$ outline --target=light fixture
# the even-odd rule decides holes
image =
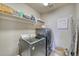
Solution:
[[[48,6],[48,3],[43,3],[44,6]]]

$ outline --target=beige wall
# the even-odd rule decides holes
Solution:
[[[28,29],[27,26],[30,26],[28,24],[15,22],[9,21],[7,19],[3,20],[5,19],[0,19],[0,57],[2,55],[3,56],[16,55],[18,54],[18,44],[20,36],[20,34],[25,33],[33,33],[34,35],[35,31],[36,30]],[[6,4],[12,7],[16,10],[23,9],[27,15],[33,14],[34,15],[37,17],[39,17],[40,16],[38,12],[35,11],[35,10],[24,4]],[[28,8],[28,13],[27,11]]]
[[[79,3],[77,3],[76,6],[76,23],[79,25]],[[78,27],[79,27],[79,26],[78,26]]]
[[[47,14],[43,14],[42,17],[45,21],[46,19],[45,23],[46,22],[47,27],[51,28],[54,34],[55,45],[58,47],[61,47],[70,49],[71,47],[72,34],[70,33],[72,33],[71,29],[71,25],[69,23],[68,30],[58,30],[57,27],[57,23],[56,23],[58,19],[62,18],[63,17],[68,17],[72,16],[75,21],[74,17],[75,7],[75,5],[73,4],[69,4],[67,5],[55,10],[56,11],[51,12]],[[70,18],[69,21],[71,20]]]

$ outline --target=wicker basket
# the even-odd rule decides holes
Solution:
[[[14,11],[15,10],[10,7],[4,4],[0,3],[0,13],[11,14],[13,14]]]

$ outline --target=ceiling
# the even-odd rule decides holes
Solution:
[[[67,4],[65,3],[49,3],[48,6],[44,6],[43,3],[27,3],[27,5],[28,5],[37,11],[41,14],[47,13],[52,11],[56,9],[57,8],[61,7],[62,6]]]

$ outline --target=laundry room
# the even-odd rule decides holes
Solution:
[[[79,3],[0,3],[0,56],[78,56],[79,54],[79,36],[78,38],[79,34],[79,22],[78,24],[79,20]]]

